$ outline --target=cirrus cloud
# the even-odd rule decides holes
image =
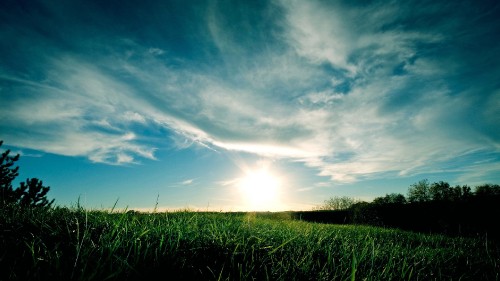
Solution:
[[[466,156],[499,153],[498,86],[496,80],[499,72],[496,55],[500,44],[490,39],[500,28],[493,8],[465,1],[476,8],[449,10],[449,3],[412,1],[405,3],[374,1],[368,4],[340,1],[276,1],[251,4],[239,2],[223,3],[213,1],[208,4],[199,3],[188,9],[174,8],[183,16],[171,18],[171,22],[162,22],[154,15],[171,14],[171,9],[158,3],[140,4],[136,15],[120,8],[113,14],[105,4],[92,3],[96,11],[88,14],[93,20],[84,31],[70,30],[85,23],[85,17],[75,11],[76,4],[65,3],[60,6],[37,2],[27,7],[33,14],[24,13],[11,3],[4,9],[2,23],[7,28],[0,32],[2,56],[0,71],[0,97],[5,108],[0,115],[3,138],[19,146],[64,155],[88,157],[91,161],[113,164],[138,163],[140,159],[155,159],[155,148],[165,146],[173,138],[174,144],[187,150],[194,143],[211,149],[237,151],[301,162],[337,182],[349,182],[392,175],[401,176],[440,171],[493,171],[497,165],[494,160],[472,165],[463,162],[461,170],[450,164]],[[152,14],[151,19],[140,21],[140,14]],[[480,50],[473,48],[475,41],[483,46]],[[33,13],[42,7],[45,13]]]

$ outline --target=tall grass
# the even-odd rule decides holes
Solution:
[[[54,208],[40,211],[5,208],[0,213],[0,261],[1,265],[0,280],[145,280],[156,277],[171,280],[451,280],[498,280],[500,269],[498,245],[484,239],[453,238],[437,235],[427,235],[372,227],[317,224],[287,219],[286,212],[270,216],[252,213],[207,213],[185,212],[142,214],[120,212],[90,211],[79,208]]]

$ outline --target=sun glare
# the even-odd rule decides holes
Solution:
[[[280,207],[279,192],[281,182],[279,178],[263,167],[262,169],[249,171],[247,172],[245,177],[240,180],[239,184],[239,188],[247,209],[250,211],[272,211],[277,209]]]

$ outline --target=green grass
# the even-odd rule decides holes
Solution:
[[[0,213],[0,280],[148,280],[158,276],[170,280],[496,280],[500,279],[500,252],[497,244],[484,239],[454,238],[437,235],[427,235],[374,227],[317,224],[287,219],[287,214],[250,214],[180,212],[148,214],[113,213],[104,211],[87,211],[80,209],[55,208],[44,211],[35,211],[5,208]]]

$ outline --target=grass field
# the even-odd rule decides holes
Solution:
[[[21,210],[17,208],[4,208],[0,216],[0,248],[1,280],[150,280],[155,277],[164,280],[496,280],[500,279],[500,252],[497,244],[485,238],[452,238],[439,235],[427,235],[373,227],[318,224],[291,220],[287,217],[287,213],[266,214],[174,212],[170,213],[141,214],[124,212],[88,211],[81,209],[54,208],[43,211]]]

